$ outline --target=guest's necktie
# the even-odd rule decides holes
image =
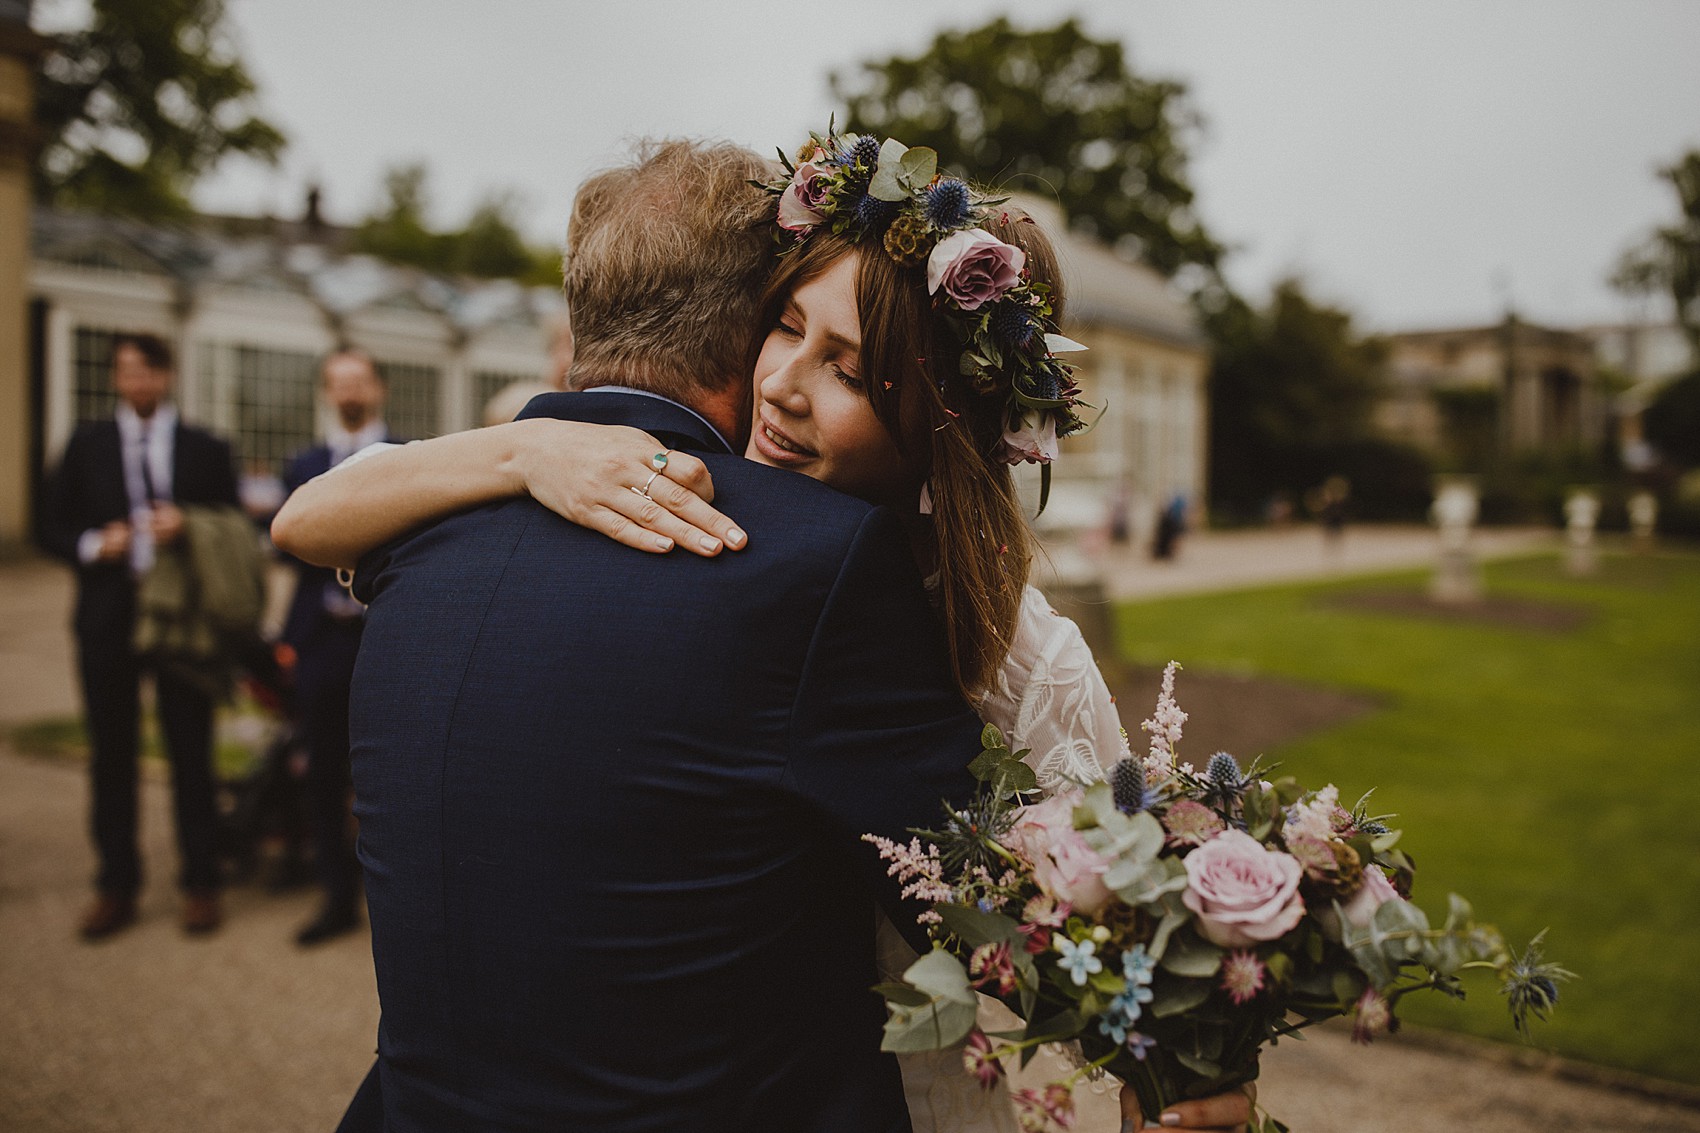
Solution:
[[[141,426],[140,443],[140,470],[145,499],[150,504],[159,498],[153,480],[151,468],[151,445],[150,441],[151,423],[144,421]]]

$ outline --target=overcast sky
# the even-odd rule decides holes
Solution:
[[[292,139],[280,169],[230,162],[201,187],[196,200],[208,210],[298,212],[306,183],[321,181],[332,218],[352,222],[377,204],[383,169],[404,160],[427,162],[436,222],[457,225],[490,190],[516,189],[525,203],[524,227],[535,240],[559,242],[573,191],[586,175],[618,158],[630,138],[650,134],[713,136],[788,151],[833,111],[826,75],[872,57],[921,51],[938,28],[974,26],[1003,12],[1030,28],[1078,14],[1092,35],[1121,39],[1142,76],[1181,79],[1207,125],[1191,146],[1199,212],[1216,236],[1233,246],[1229,276],[1254,298],[1285,274],[1300,274],[1320,297],[1348,306],[1368,328],[1398,329],[1494,321],[1511,301],[1527,318],[1561,324],[1622,319],[1634,309],[1603,282],[1621,250],[1675,211],[1674,197],[1653,171],[1700,142],[1700,3],[1693,0],[1239,0],[1028,0],[1017,7],[985,0],[872,0],[809,4],[778,0],[227,0],[233,33],[261,89],[263,109]],[[45,29],[77,20],[86,0],[36,0],[36,25]]]

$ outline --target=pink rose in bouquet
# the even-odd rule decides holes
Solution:
[[[1074,910],[1088,916],[1095,915],[1109,900],[1111,895],[1102,878],[1111,863],[1091,847],[1074,827],[1073,812],[1083,798],[1077,789],[1057,793],[1043,802],[1022,809],[1011,830],[1011,841],[1033,865],[1035,882],[1046,895],[1069,904]]]
[[[1020,249],[1005,243],[980,228],[959,230],[937,243],[929,257],[927,272],[929,294],[936,294],[940,289],[964,311],[973,311],[1003,295],[1018,283],[1026,254]]]
[[[1305,914],[1298,888],[1304,870],[1291,855],[1269,849],[1241,830],[1227,830],[1217,835],[1182,860],[1189,880],[1182,900],[1196,916],[1197,929],[1213,943],[1226,948],[1243,948],[1277,939],[1296,927]]]
[[[826,220],[823,209],[830,186],[829,172],[812,162],[804,162],[797,167],[790,184],[780,197],[777,220],[780,226],[791,232],[804,233]]]
[[[1372,866],[1364,870],[1362,882],[1350,898],[1340,905],[1346,924],[1360,931],[1366,930],[1372,923],[1377,909],[1389,900],[1402,900],[1393,886],[1381,869]],[[1317,916],[1327,935],[1337,940],[1343,935],[1340,920],[1331,906],[1317,910]]]

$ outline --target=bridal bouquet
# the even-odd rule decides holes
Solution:
[[[1013,1097],[1024,1130],[1067,1129],[1073,1117],[1069,1086],[1100,1066],[1133,1087],[1149,1123],[1174,1101],[1231,1090],[1257,1078],[1260,1047],[1327,1018],[1351,1015],[1359,1042],[1396,1027],[1396,1005],[1409,992],[1427,988],[1462,999],[1461,973],[1481,969],[1497,977],[1519,1032],[1552,1007],[1568,971],[1542,960],[1539,937],[1519,956],[1455,894],[1439,926],[1409,900],[1414,870],[1386,816],[1367,813],[1366,798],[1347,810],[1332,785],[1311,792],[1255,763],[1244,771],[1228,753],[1215,754],[1201,773],[1175,757],[1185,715],[1173,699],[1174,664],[1168,666],[1149,732],[1150,754],[1116,763],[1109,782],[1075,786],[1031,806],[1021,801],[1035,786],[1033,773],[990,725],[972,770],[984,787],[974,802],[905,845],[869,835],[909,895],[932,904],[922,918],[935,945],[895,982],[878,986],[890,1010],[882,1047],[897,1052],[962,1048],[967,1068],[989,1088],[999,1082],[1007,1057],[1027,1061],[1042,1043],[1078,1041],[1084,1065],[1067,1078]],[[1026,1022],[1020,1031],[986,1034],[977,1027],[977,991],[1002,999]],[[1267,1117],[1252,1128],[1271,1133],[1288,1127]]]

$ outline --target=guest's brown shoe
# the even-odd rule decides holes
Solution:
[[[133,895],[110,893],[100,893],[94,904],[83,917],[79,925],[79,934],[84,940],[93,941],[109,937],[134,923],[137,916],[136,901]]]
[[[215,891],[191,891],[186,894],[181,923],[184,931],[192,935],[205,935],[215,931],[222,925],[222,915],[219,894]]]

